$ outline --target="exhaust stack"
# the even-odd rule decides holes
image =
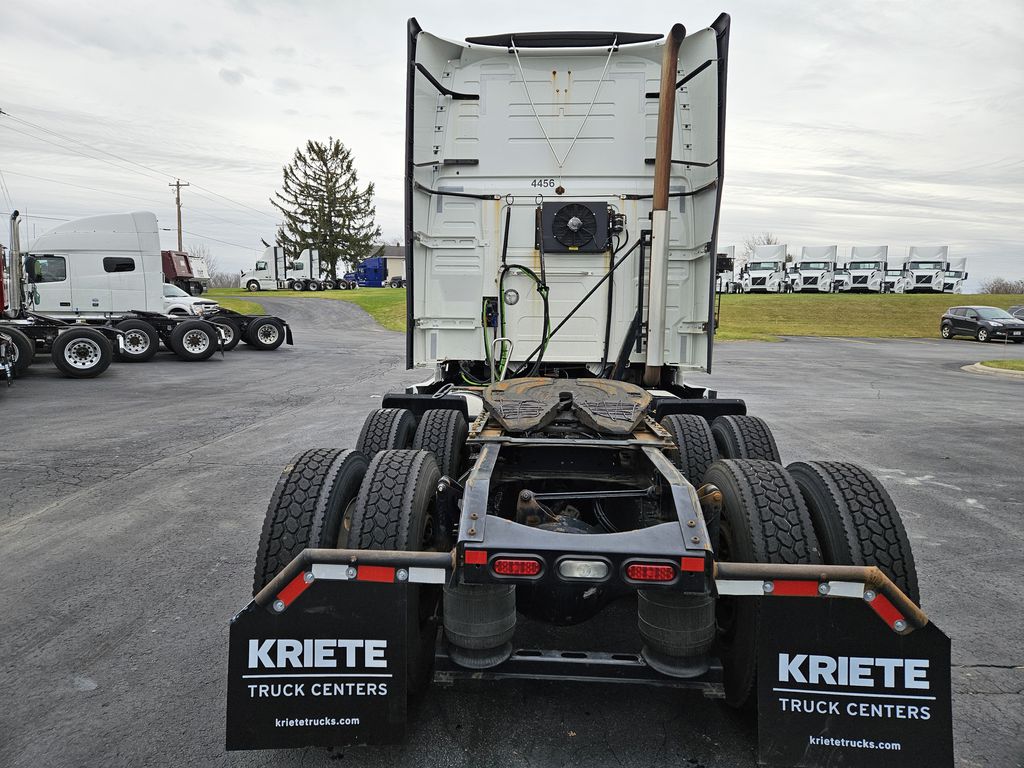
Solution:
[[[668,205],[675,109],[676,72],[680,46],[686,34],[683,24],[674,24],[666,37],[661,72],[653,197],[651,263],[649,286],[647,358],[643,381],[646,386],[659,385],[664,358],[669,222]]]
[[[16,210],[11,213],[10,220],[10,236],[9,269],[4,276],[4,291],[7,297],[8,304],[6,308],[0,307],[4,316],[11,318],[16,318],[20,315],[22,307],[22,282],[23,272],[20,249],[19,224],[19,212]]]

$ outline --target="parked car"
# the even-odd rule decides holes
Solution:
[[[1024,319],[1024,305],[1013,305],[1007,310],[1010,314],[1019,319]]]
[[[982,342],[997,339],[1011,340],[1017,343],[1024,342],[1024,319],[1019,319],[1003,309],[986,306],[962,306],[949,308],[940,321],[940,333],[942,337],[948,339],[958,336],[970,336]]]
[[[168,283],[163,283],[164,310],[165,314],[178,315],[200,315],[218,308],[217,302],[209,299],[205,299],[193,296],[175,285]]]

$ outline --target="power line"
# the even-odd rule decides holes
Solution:
[[[196,237],[220,243],[226,245],[253,251],[258,251],[258,249],[248,246],[223,240],[206,235],[185,230],[182,230],[183,233]],[[176,228],[165,228],[161,228],[161,231],[176,232]]]
[[[93,151],[101,153],[167,178],[176,178],[176,176],[128,159],[121,156],[45,127],[34,124],[0,109],[0,116],[6,117],[28,126],[65,140],[76,143]],[[100,162],[105,162],[122,170],[138,173],[147,176],[139,171],[119,165],[56,143],[39,136],[18,130],[0,121],[0,124],[18,133],[50,144]],[[277,217],[193,182],[194,186],[228,202],[259,214],[277,222]]]
[[[35,218],[58,221],[69,221],[72,219],[50,216],[48,216],[25,212],[24,215],[25,219]],[[0,212],[0,215],[7,216],[9,217],[13,212],[14,211]]]
[[[4,197],[7,203],[8,207],[13,209],[14,205],[7,186],[2,170],[0,170],[0,189],[2,189]]]

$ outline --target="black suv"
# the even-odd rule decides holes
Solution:
[[[962,306],[949,308],[940,320],[940,333],[943,338],[949,339],[955,336],[971,336],[982,342],[994,339],[1005,339],[1019,343],[1024,342],[1024,320],[1015,317],[1005,310],[987,306]]]

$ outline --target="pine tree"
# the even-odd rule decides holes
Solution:
[[[339,140],[329,137],[327,144],[311,140],[302,148],[297,148],[290,163],[283,168],[283,186],[270,201],[284,216],[284,221],[278,229],[276,240],[291,256],[296,256],[305,248],[318,249],[322,266],[332,277],[336,277],[338,260],[352,265],[370,256],[376,251],[381,232],[375,221],[374,186],[372,182],[360,191],[351,153]]]

